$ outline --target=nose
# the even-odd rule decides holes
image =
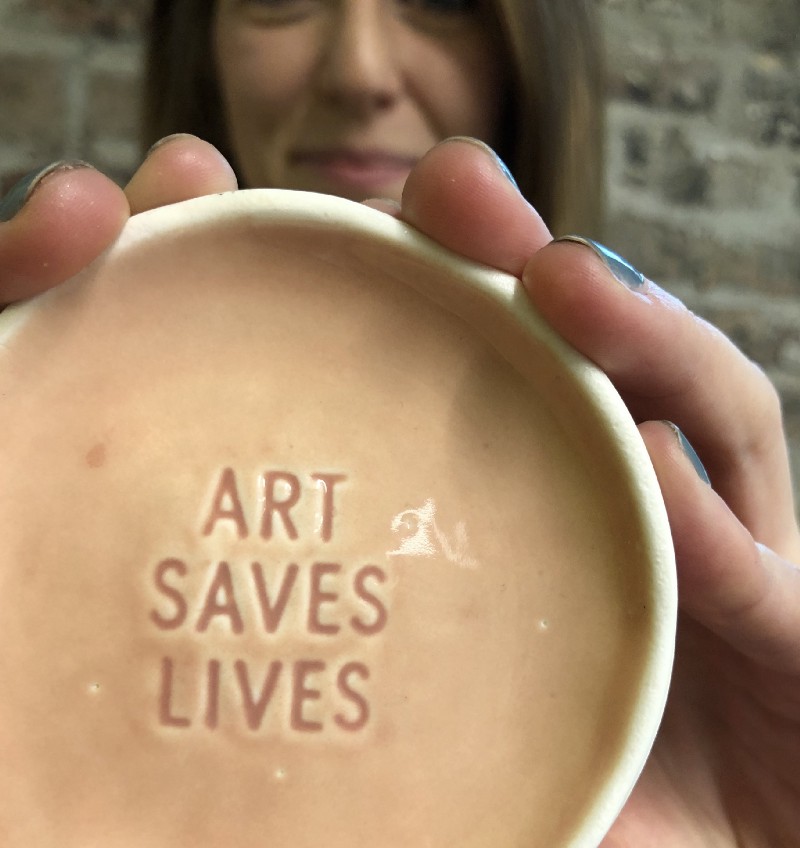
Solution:
[[[335,12],[331,13],[324,37],[326,42],[323,50],[319,72],[319,84],[323,95],[338,106],[359,114],[388,108],[396,101],[401,89],[402,77],[397,61],[396,45],[393,44],[391,11],[384,0],[340,0]]]

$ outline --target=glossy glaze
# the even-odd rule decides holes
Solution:
[[[3,415],[0,445],[0,612],[4,685],[0,698],[0,826],[7,848],[80,848],[101,842],[114,848],[326,846],[505,848],[596,844],[644,760],[666,692],[674,617],[671,553],[652,472],[614,390],[520,310],[514,280],[455,262],[377,214],[336,200],[307,208],[310,199],[257,191],[136,218],[120,245],[81,278],[3,316],[0,376]]]

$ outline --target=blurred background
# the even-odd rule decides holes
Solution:
[[[607,178],[609,209],[606,242],[718,326],[767,371],[782,393],[796,480],[800,484],[800,0],[597,0],[605,22],[609,65]],[[141,54],[140,32],[150,0],[0,0],[0,191],[6,191],[24,172],[60,157],[87,159],[123,183],[138,163],[137,124]]]

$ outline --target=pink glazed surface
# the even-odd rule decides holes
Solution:
[[[652,740],[666,693],[675,613],[671,550],[652,471],[613,390],[524,313],[516,281],[448,258],[388,219],[350,204],[247,191],[134,218],[120,244],[85,274],[33,302],[5,312],[0,323],[0,550],[0,670],[0,830],[5,848],[219,848],[353,848],[545,848],[596,844],[629,790]]]

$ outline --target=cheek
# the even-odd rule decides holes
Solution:
[[[312,46],[300,39],[290,40],[267,31],[260,31],[254,28],[238,28],[231,31],[223,30],[217,34],[216,45],[217,66],[224,100],[228,103],[229,117],[249,123],[254,120],[259,122],[285,114],[291,105],[295,103],[309,83],[314,62]]]
[[[490,143],[494,141],[501,114],[504,75],[494,57],[494,53],[482,47],[450,53],[441,52],[415,65],[414,84],[420,101],[424,103],[432,122],[442,136],[469,135],[478,137]],[[432,79],[437,80],[435,85],[429,84]]]

